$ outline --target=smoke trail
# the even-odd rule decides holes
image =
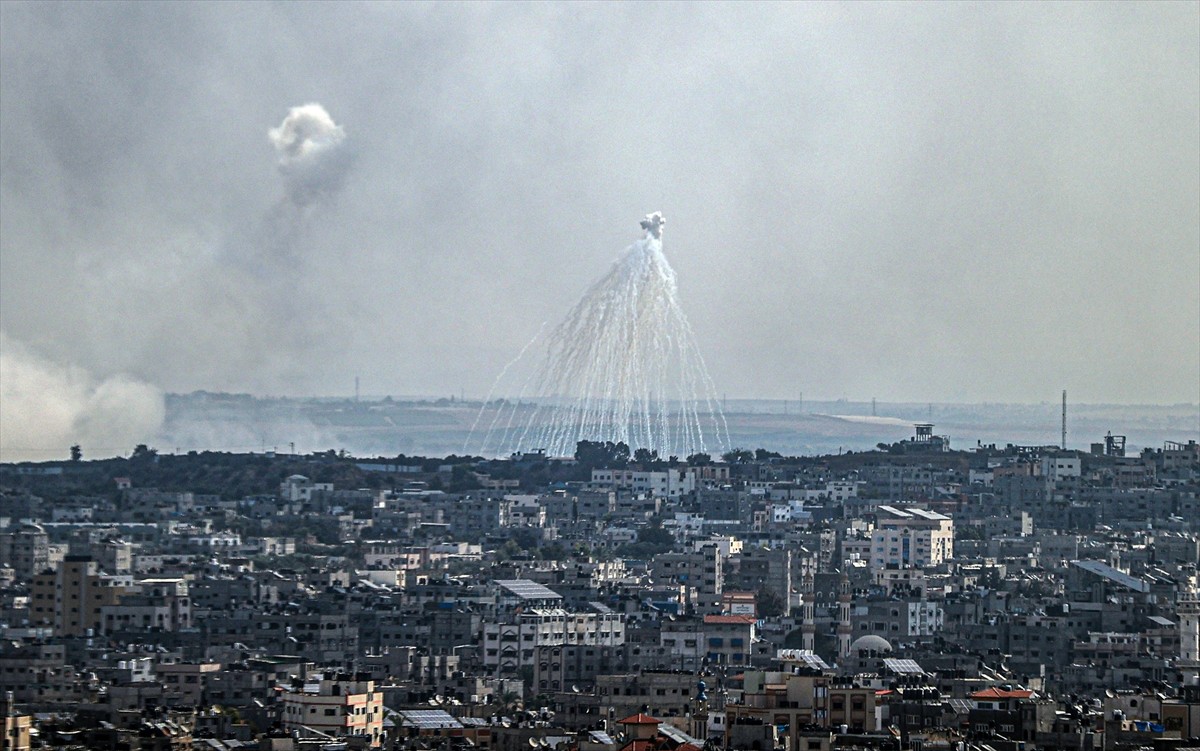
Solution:
[[[484,412],[487,408],[498,385],[502,383],[508,371],[521,360],[529,349],[540,336],[547,323],[543,322],[537,333],[526,344],[512,360],[507,363],[497,376],[487,394],[464,442],[463,450],[465,454],[469,450],[470,444],[482,418]],[[497,421],[503,410],[498,408],[497,414],[489,427],[488,433],[484,440],[486,446]]]
[[[126,453],[139,443],[150,443],[156,436],[164,418],[163,398],[158,388],[122,375],[99,380],[82,368],[58,363],[35,353],[24,344],[0,331],[0,461],[43,460],[67,457],[70,445],[80,444],[86,455],[108,456]]]
[[[537,404],[510,442],[507,430],[501,450],[545,449],[552,455],[571,454],[578,440],[622,441],[632,448],[657,449],[661,455],[681,455],[728,446],[728,431],[710,378],[695,341],[695,337],[678,301],[675,275],[662,251],[663,216],[654,212],[640,223],[646,235],[627,249],[604,277],[593,285],[548,338],[545,358],[536,377]]]
[[[322,105],[315,102],[291,108],[279,126],[269,130],[268,135],[278,154],[279,169],[284,178],[289,199],[296,207],[305,207],[321,197],[331,196],[339,190],[350,167],[351,157],[345,146],[346,137],[343,128],[336,124]]]

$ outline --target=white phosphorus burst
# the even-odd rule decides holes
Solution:
[[[580,440],[625,442],[631,449],[655,449],[662,458],[723,449],[728,446],[727,428],[714,388],[677,295],[676,277],[662,250],[663,215],[654,212],[641,223],[646,235],[624,251],[607,275],[593,285],[548,338],[544,360],[522,392],[532,385],[533,400],[522,402],[525,393],[497,408],[484,438],[483,449],[504,452],[544,449],[550,456],[571,456]]]

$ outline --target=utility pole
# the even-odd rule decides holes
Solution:
[[[1067,392],[1064,388],[1062,392],[1061,432],[1061,442],[1060,447],[1062,450],[1066,450],[1067,433]]]

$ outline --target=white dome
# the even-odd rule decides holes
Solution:
[[[873,634],[860,637],[853,642],[850,647],[851,653],[857,653],[863,651],[878,653],[891,652],[893,649],[892,645],[884,638]]]

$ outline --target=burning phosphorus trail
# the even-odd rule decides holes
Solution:
[[[484,447],[504,451],[543,449],[550,455],[572,455],[579,440],[624,442],[632,449],[643,448],[678,457],[728,446],[727,430],[714,389],[689,324],[678,301],[675,275],[662,251],[663,215],[656,212],[642,219],[643,238],[626,249],[607,274],[593,285],[548,338],[544,360],[535,378],[537,407],[525,415],[504,446]]]
[[[478,427],[483,414],[489,405],[498,385],[502,383],[507,373],[515,364],[519,362],[545,329],[546,324],[544,321],[537,333],[520,351],[514,359],[508,362],[500,372],[488,392],[469,432],[463,448],[464,453],[469,452],[471,442],[475,432]],[[500,415],[499,410],[488,431],[488,435],[484,440],[486,444],[490,438],[491,434]]]

